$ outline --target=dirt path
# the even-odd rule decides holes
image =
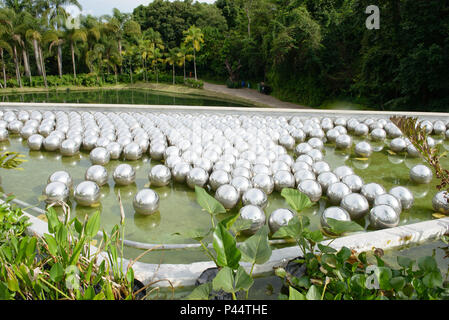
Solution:
[[[220,85],[204,82],[204,89],[210,91],[229,95],[245,99],[260,104],[275,108],[285,108],[304,109],[308,109],[308,107],[292,103],[280,101],[280,100],[274,97],[260,93],[257,90],[245,88],[235,89],[230,89],[224,85]]]

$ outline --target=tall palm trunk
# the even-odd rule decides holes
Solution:
[[[16,76],[18,84],[19,84],[20,88],[22,88],[22,83],[20,73],[20,71],[18,59],[17,48],[15,44],[13,47],[13,57],[15,65],[16,72]]]
[[[197,82],[197,77],[196,62],[196,55],[195,48],[193,48],[194,58],[194,67],[195,79]]]
[[[33,43],[34,54],[35,58],[36,65],[37,67],[38,75],[41,76],[43,75],[42,70],[42,64],[40,61],[40,57],[39,52],[38,43],[36,39],[33,39],[32,43]]]
[[[71,51],[72,61],[73,69],[74,79],[76,79],[76,66],[75,57],[74,46],[73,42],[70,43]]]
[[[23,59],[24,68],[25,72],[25,75],[29,77],[30,81],[30,85],[32,85],[32,79],[29,62],[28,56],[25,45],[22,51]]]
[[[39,53],[41,64],[42,73],[43,73],[44,84],[47,89],[48,86],[47,82],[46,73],[45,62],[43,57],[42,50],[41,46],[39,44]]]
[[[0,49],[0,53],[2,64],[2,68],[4,84],[4,88],[7,88],[7,84],[6,73],[5,67],[4,56],[3,49]]]
[[[121,39],[118,39],[118,49],[120,57],[122,57],[122,44]],[[120,74],[123,74],[123,68],[121,64],[120,69]]]
[[[57,57],[58,69],[59,77],[62,78],[62,45],[60,44],[58,44],[57,53]]]

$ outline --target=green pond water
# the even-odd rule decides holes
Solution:
[[[79,207],[74,200],[70,201],[72,216],[76,215],[80,220],[100,209],[102,216],[102,228],[109,232],[120,220],[120,212],[117,197],[119,189],[126,216],[125,239],[155,244],[193,243],[193,241],[174,234],[195,228],[209,228],[210,218],[196,202],[194,191],[185,185],[174,183],[167,187],[155,188],[161,198],[159,212],[150,216],[142,216],[134,213],[132,202],[134,195],[148,184],[148,174],[151,166],[159,162],[152,161],[147,155],[138,161],[126,161],[136,169],[137,175],[135,184],[125,187],[116,187],[112,178],[112,171],[123,161],[113,160],[106,167],[110,174],[109,183],[102,187],[101,206],[94,208]],[[366,182],[375,182],[384,186],[387,191],[394,186],[401,185],[410,188],[415,197],[415,203],[412,209],[401,214],[401,225],[432,219],[432,211],[431,200],[435,193],[438,182],[436,178],[428,185],[414,185],[409,178],[409,171],[411,167],[423,161],[403,155],[390,155],[387,151],[389,141],[385,141],[383,150],[376,152],[367,160],[357,160],[350,151],[344,153],[336,150],[330,145],[325,146],[325,159],[333,169],[341,165],[351,166]],[[86,169],[91,165],[88,153],[83,152],[73,157],[62,157],[58,152],[29,151],[25,141],[19,136],[11,136],[9,141],[0,143],[0,149],[24,153],[29,161],[22,165],[23,170],[2,170],[1,177],[0,191],[14,194],[18,199],[45,209],[45,204],[38,201],[50,174],[59,170],[66,170],[72,175],[75,185],[83,181]],[[189,263],[208,259],[200,249],[151,252],[139,261],[151,263]],[[320,202],[302,213],[310,217],[313,229],[318,229],[320,214],[328,205],[323,197]],[[269,203],[266,211],[267,219],[274,210],[289,206],[279,194],[275,191],[269,198]],[[127,258],[134,258],[143,251],[127,247],[125,254]],[[441,141],[440,148],[449,151],[449,141]],[[226,214],[221,215],[219,219],[238,212],[240,205]],[[449,167],[449,159],[443,158],[443,166]],[[365,220],[359,222],[363,227],[367,224]]]
[[[134,89],[106,89],[104,90],[72,91],[55,91],[28,93],[0,94],[0,102],[16,102],[57,103],[84,103],[107,104],[125,104],[148,105],[174,105],[197,106],[223,106],[246,107],[250,107],[250,104],[238,103],[230,101],[216,99],[193,95],[173,94],[174,93],[167,94],[155,91]]]

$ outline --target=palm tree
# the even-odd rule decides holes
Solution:
[[[195,80],[197,80],[196,59],[196,52],[201,50],[201,44],[204,43],[204,35],[201,30],[201,29],[195,26],[191,26],[187,31],[184,31],[184,35],[186,36],[184,42],[186,44],[191,44],[193,48],[194,70],[195,76]]]
[[[75,47],[77,42],[87,42],[87,35],[85,31],[80,29],[76,29],[72,28],[73,29],[66,29],[65,37],[67,42],[70,44],[71,56],[72,60],[73,72],[74,77],[76,80],[76,70],[75,51]]]
[[[173,78],[173,85],[175,85],[175,65],[181,65],[182,61],[182,57],[179,51],[179,48],[172,48],[174,49],[169,49],[169,51],[166,55],[166,59],[165,59],[168,64],[172,66]]]
[[[116,39],[117,43],[118,52],[121,57],[123,49],[122,42],[125,35],[125,24],[131,19],[131,14],[122,13],[116,8],[114,8],[112,17],[110,16],[105,16],[106,22],[104,26],[106,32],[112,34],[115,39]],[[122,75],[123,71],[122,66],[120,66],[120,72]]]
[[[156,80],[158,84],[158,73],[159,69],[158,68],[158,64],[166,61],[163,59],[163,55],[160,49],[152,47],[150,50],[151,54],[150,59],[151,59],[151,63],[153,67],[153,69],[156,74]]]
[[[190,48],[186,47],[185,44],[181,44],[179,51],[179,52],[182,57],[182,64],[184,68],[184,82],[186,79],[186,61],[190,61],[193,59],[193,55],[189,54],[190,52]]]
[[[43,42],[47,44],[49,44],[48,50],[51,54],[53,47],[56,47],[57,49],[56,53],[58,70],[59,77],[62,78],[62,45],[65,41],[63,37],[63,33],[61,31],[57,30],[49,30],[43,34]]]
[[[3,86],[4,88],[8,88],[7,87],[6,70],[4,58],[4,50],[6,50],[11,56],[12,54],[12,49],[11,47],[7,41],[3,40],[1,35],[2,29],[0,29],[0,57],[2,65],[2,69],[4,85]]]

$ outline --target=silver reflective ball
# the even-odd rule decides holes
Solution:
[[[317,182],[321,185],[323,193],[324,192],[326,192],[329,186],[330,185],[334,183],[339,182],[339,179],[334,173],[330,172],[322,172],[317,178]]]
[[[344,209],[340,207],[333,206],[324,210],[322,214],[321,213],[320,222],[322,227],[325,228],[330,228],[330,227],[327,220],[330,218],[333,219],[340,221],[351,221],[351,219],[349,213]]]
[[[440,191],[442,192],[438,192],[433,198],[432,201],[432,205],[434,210],[439,213],[445,214],[449,214],[449,203],[448,198],[449,200],[449,194],[448,196],[447,191]]]
[[[127,144],[123,149],[123,153],[126,160],[130,160],[133,161],[137,160],[141,158],[143,153],[142,149],[140,145],[134,142]]]
[[[240,198],[240,195],[238,191],[233,186],[229,184],[227,184],[220,186],[216,191],[215,195],[215,199],[221,203],[226,209],[231,209],[235,207],[238,202]]]
[[[30,150],[35,151],[39,151],[41,148],[43,144],[44,139],[45,139],[42,135],[38,134],[34,134],[27,139],[27,144]]]
[[[396,227],[399,223],[400,219],[397,213],[391,206],[385,205],[374,206],[370,211],[369,215],[370,225],[375,229],[380,229]]]
[[[327,189],[326,194],[331,204],[339,205],[343,198],[347,195],[351,193],[351,189],[345,184],[341,182],[337,182],[335,183],[330,185]]]
[[[316,179],[316,175],[312,171],[304,169],[305,170],[301,170],[297,171],[294,175],[295,181],[297,185],[302,181],[307,180],[314,180]]]
[[[252,235],[256,233],[265,223],[266,221],[266,217],[264,212],[260,207],[252,205],[248,205],[242,207],[239,212],[240,213],[239,218],[240,219],[245,222],[248,221],[251,223],[250,227],[247,229],[243,230],[243,233],[247,235]]]
[[[285,188],[294,188],[295,186],[295,180],[294,176],[288,171],[282,170],[277,172],[276,172],[273,177],[274,183],[274,187],[276,191],[280,192]]]
[[[322,195],[322,190],[321,186],[317,181],[313,180],[304,180],[300,182],[298,186],[298,190],[303,193],[309,197],[310,201],[314,202],[318,202],[320,199]]]
[[[107,149],[103,147],[95,147],[90,153],[89,157],[92,164],[101,165],[106,165],[110,160],[110,154],[108,150],[107,152]]]
[[[420,154],[418,150],[412,145],[414,144],[409,144],[409,146],[408,144],[406,148],[407,154],[411,157],[416,158],[420,156]]]
[[[353,142],[351,137],[350,136],[346,134],[341,134],[343,135],[339,135],[336,139],[336,148],[339,149],[347,149],[351,147]]]
[[[311,145],[305,142],[298,144],[295,149],[295,154],[298,156],[305,154],[313,149]]]
[[[61,140],[58,136],[54,135],[50,135],[46,137],[43,142],[43,146],[46,151],[54,151],[59,150],[61,142]]]
[[[384,187],[379,184],[375,183],[369,183],[364,185],[363,185],[360,192],[367,199],[370,204],[372,204],[377,196],[386,193]]]
[[[72,177],[69,172],[63,171],[56,171],[50,175],[47,181],[47,183],[55,182],[59,182],[63,183],[70,189],[71,189],[73,185],[73,181]]]
[[[368,134],[369,132],[369,127],[365,124],[363,123],[359,123],[355,126],[354,131],[354,135],[359,136],[364,136]]]
[[[275,233],[282,227],[287,226],[289,222],[295,215],[295,213],[291,210],[282,208],[276,210],[272,212],[268,220],[268,223],[271,233]]]
[[[431,182],[433,178],[433,174],[432,170],[428,167],[424,165],[415,165],[410,171],[410,179],[414,182],[418,184],[427,184]]]
[[[243,205],[250,205],[250,204],[258,206],[262,208],[263,209],[267,206],[268,202],[268,198],[266,193],[259,189],[255,188],[251,188],[244,193],[242,197],[242,201]]]
[[[100,187],[106,184],[108,181],[109,176],[107,171],[106,168],[100,165],[93,165],[86,170],[85,176],[85,180],[88,181],[92,181],[96,183]]]
[[[100,192],[100,188],[95,182],[89,181],[83,181],[75,187],[74,192],[74,197],[78,205],[83,206],[91,206],[96,204],[99,202],[101,194]]]
[[[356,193],[352,193],[345,196],[342,200],[340,205],[344,209],[349,213],[351,219],[356,220],[361,218],[365,216],[369,211],[370,206],[368,201],[365,197],[360,194]]]
[[[174,181],[180,183],[184,183],[186,180],[186,178],[191,169],[191,165],[185,162],[179,162],[174,166],[172,170],[172,174]]]
[[[227,184],[229,184],[231,179],[230,175],[225,171],[221,170],[215,170],[217,171],[213,171],[209,177],[209,184],[212,190],[216,190],[221,186]]]
[[[136,176],[136,172],[135,170],[131,165],[127,164],[119,164],[115,169],[113,173],[113,179],[117,186],[126,186],[131,184],[135,182]]]
[[[22,129],[21,128],[20,134],[23,139],[27,139],[32,135],[37,133],[37,129],[34,127],[25,125]]]
[[[322,161],[324,159],[324,155],[323,155],[322,151],[321,151],[317,149],[313,149],[306,154],[311,157],[314,162]]]
[[[404,151],[407,146],[405,139],[399,137],[394,139],[390,142],[390,149],[395,152],[398,153]]]
[[[166,146],[162,143],[150,143],[149,152],[151,159],[156,160],[162,160],[166,149]]]
[[[266,174],[256,174],[252,179],[252,183],[254,188],[260,189],[266,193],[268,195],[269,195],[273,192],[274,188],[274,181],[272,177]]]
[[[154,213],[158,210],[159,206],[160,198],[157,192],[153,190],[149,189],[143,189],[138,192],[135,196],[133,200],[133,208],[137,214],[146,215],[150,215]]]
[[[368,142],[364,141],[356,144],[354,151],[357,156],[366,158],[371,156],[373,152],[373,150],[371,146]]]
[[[19,134],[21,130],[23,127],[23,122],[22,122],[18,120],[10,121],[7,127],[9,131],[13,134]]]
[[[293,173],[295,173],[301,170],[305,170],[312,171],[312,166],[305,162],[301,161],[296,161],[291,167]]]
[[[194,189],[196,185],[197,186],[200,187],[204,187],[207,183],[209,176],[205,169],[198,167],[196,167],[189,171],[189,172],[186,178],[187,183],[190,188]]]
[[[324,161],[317,161],[319,162],[315,162],[312,166],[312,168],[313,172],[317,175],[319,175],[322,173],[331,171],[331,169],[328,163]]]
[[[57,202],[67,202],[70,193],[69,189],[65,184],[61,182],[55,181],[56,182],[51,182],[47,185],[43,191],[43,195],[46,197],[45,202],[48,204],[56,203],[56,205],[62,205]]]
[[[394,196],[399,200],[400,200],[401,204],[403,210],[408,210],[412,207],[414,202],[414,198],[413,194],[410,190],[406,188],[401,186],[397,186],[390,189],[389,194],[393,195]]]
[[[170,169],[166,166],[162,165],[157,165],[153,167],[152,167],[149,173],[149,180],[151,184],[151,186],[161,187],[165,186],[169,184],[171,179],[171,173]]]
[[[62,156],[73,156],[79,153],[79,144],[77,144],[74,140],[68,139],[62,142],[60,146],[60,152]]]
[[[347,166],[340,166],[333,170],[333,172],[340,180],[344,178],[344,177],[349,175],[353,175],[354,173],[353,169]]]
[[[123,148],[122,147],[119,143],[115,142],[112,142],[108,144],[106,148],[109,152],[110,154],[110,158],[111,160],[115,160],[119,159],[122,153]]]
[[[246,191],[252,187],[251,181],[248,179],[244,177],[240,176],[233,178],[230,183],[239,193],[239,196],[242,196]]]
[[[87,151],[90,151],[96,147],[96,143],[98,139],[98,137],[94,135],[88,135],[83,138],[82,145],[83,149]]]
[[[364,184],[364,182],[362,178],[359,176],[354,174],[352,175],[348,175],[342,178],[342,182],[346,184],[351,190],[353,192],[360,192],[361,189]]]
[[[387,134],[385,130],[381,128],[375,128],[371,133],[371,139],[374,141],[384,141],[386,138]]]
[[[402,211],[402,206],[400,201],[394,196],[390,194],[386,193],[378,196],[375,199],[373,206],[386,205],[388,205],[393,208],[398,215],[400,215]]]

